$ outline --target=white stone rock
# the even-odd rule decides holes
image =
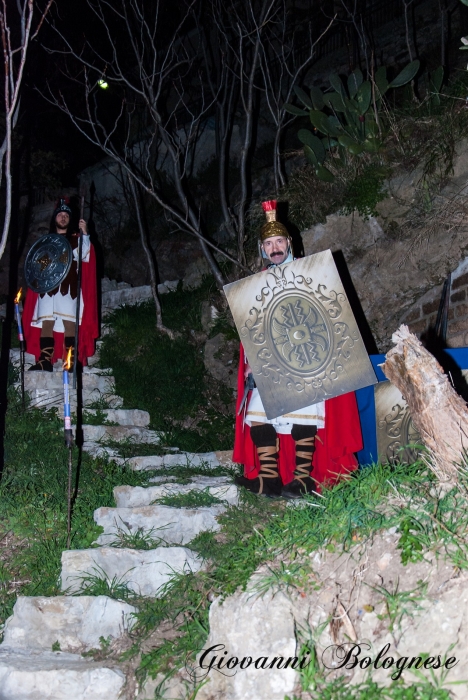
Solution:
[[[101,507],[94,512],[94,519],[96,524],[104,528],[104,533],[99,536],[97,543],[101,545],[106,545],[114,542],[119,531],[134,533],[140,530],[146,532],[152,530],[154,537],[159,537],[167,543],[180,544],[185,544],[189,542],[202,531],[218,531],[220,527],[216,518],[226,510],[222,504],[208,507],[192,508],[176,508],[158,505],[135,508],[117,508]]]
[[[160,433],[146,428],[133,425],[112,426],[102,425],[82,425],[84,442],[96,442],[110,440],[118,442],[129,441],[137,443],[156,444],[160,443]]]
[[[0,647],[0,700],[116,700],[120,698],[125,681],[125,676],[121,670],[107,667],[78,655],[59,652],[48,652]]]
[[[167,454],[160,456],[148,456],[134,457],[128,460],[128,464],[130,468],[136,471],[157,469],[178,466],[183,466],[212,468],[219,467],[220,463],[215,452],[199,453],[178,452],[175,454]]]
[[[55,371],[51,372],[32,372],[26,371],[24,375],[25,390],[31,398],[31,406],[49,408],[56,407],[63,408],[63,371]],[[83,405],[88,405],[105,397],[115,397],[115,382],[113,377],[94,373],[84,373],[82,377],[82,383]],[[70,402],[72,411],[76,411],[76,391],[70,385]],[[15,386],[21,387],[18,381]]]
[[[158,290],[159,292],[159,287],[165,287],[167,292],[168,291],[176,291],[179,284],[180,280],[166,280],[162,285],[158,285]]]
[[[106,420],[112,423],[116,423],[122,426],[130,426],[147,427],[150,422],[150,416],[148,412],[136,409],[105,409],[99,412],[104,415]],[[97,409],[86,409],[86,413],[90,415],[97,415]]]
[[[102,318],[104,318],[111,312],[117,308],[123,306],[130,306],[152,298],[152,294],[151,287],[148,285],[137,287],[124,286],[119,288],[119,284],[117,289],[110,290],[102,293],[102,299],[101,308]]]
[[[135,607],[102,595],[96,597],[90,596],[18,597],[13,609],[13,614],[5,623],[3,646],[19,648],[38,648],[50,652],[54,643],[59,642],[61,651],[80,652],[95,648],[100,648],[100,637],[116,639],[133,626],[135,620],[131,613],[137,612]]]
[[[225,477],[199,477],[187,484],[168,483],[150,487],[142,487],[120,486],[114,488],[114,497],[118,508],[131,508],[150,505],[157,499],[167,495],[174,495],[185,494],[195,491],[208,491],[210,495],[233,505],[238,505],[239,492],[237,488],[230,480]]]
[[[216,645],[224,645],[224,648],[209,652],[203,661],[204,669],[195,669],[200,681],[206,673],[211,659],[215,656],[225,659],[236,656],[240,663],[244,657],[252,657],[252,663],[242,670],[237,666],[231,670],[224,668],[222,673],[215,669],[211,669],[207,676],[209,682],[198,691],[197,700],[209,700],[220,698],[224,700],[243,700],[250,698],[257,700],[284,700],[285,694],[292,694],[299,674],[291,667],[276,669],[277,660],[272,668],[255,668],[254,661],[261,657],[268,657],[266,664],[272,663],[275,657],[294,658],[296,653],[295,625],[291,600],[282,593],[273,594],[269,591],[262,597],[257,597],[251,589],[220,600],[215,600],[211,606],[209,615],[210,631],[204,650]],[[224,656],[224,651],[229,652]]]
[[[190,571],[197,572],[202,566],[202,560],[192,551],[183,547],[158,547],[152,550],[144,551],[125,548],[106,547],[81,550],[69,550],[62,552],[62,569],[61,580],[62,590],[73,593],[80,591],[82,577],[89,574],[101,577],[106,576],[110,582],[114,577],[120,582],[125,582],[129,589],[140,595],[147,596],[158,596],[161,586],[167,583],[175,573],[182,573]]]
[[[99,458],[106,457],[110,459],[118,464],[123,464],[126,462],[125,458],[119,456],[118,451],[114,448],[104,446],[98,443],[92,442],[85,442],[82,446],[82,450],[86,452],[94,458]]]

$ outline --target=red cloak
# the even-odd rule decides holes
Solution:
[[[91,244],[88,262],[82,264],[81,288],[83,300],[83,308],[82,321],[79,327],[78,358],[83,365],[87,365],[87,358],[92,356],[95,351],[95,341],[99,336],[97,301],[96,262],[94,248]],[[34,355],[38,361],[40,354],[40,342],[41,328],[31,326],[32,318],[38,296],[39,295],[28,288],[24,305],[22,319],[27,352]],[[54,351],[53,362],[63,358],[64,334],[54,332]]]
[[[317,483],[333,483],[342,475],[357,469],[358,463],[354,453],[362,449],[363,444],[358,410],[354,391],[325,401],[325,428],[317,430],[316,447],[313,459],[313,469],[312,476]],[[235,441],[233,455],[233,461],[244,465],[244,475],[251,480],[257,477],[260,468],[256,448],[251,439],[249,426],[244,423],[244,411],[237,415],[244,392],[244,377],[245,357],[244,350],[241,343],[237,391]],[[290,434],[279,434],[279,457],[278,461],[279,473],[284,484],[288,483],[292,480],[295,467],[295,444]],[[247,404],[250,399],[249,393]]]

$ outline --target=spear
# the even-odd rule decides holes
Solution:
[[[73,389],[76,389],[78,356],[79,340],[79,327],[80,313],[81,291],[82,258],[83,231],[80,229],[79,233],[78,256],[77,292],[77,294],[75,328],[75,359],[73,369]],[[83,219],[84,211],[84,206],[85,196],[82,192],[80,206],[80,219]]]

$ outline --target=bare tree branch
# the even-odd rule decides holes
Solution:
[[[31,28],[36,7],[35,0],[17,0],[17,8],[21,28],[19,42],[17,46],[12,45],[12,10],[8,10],[6,0],[1,0],[0,9],[0,31],[2,43],[4,67],[5,134],[0,151],[0,171],[4,170],[6,187],[5,202],[5,212],[0,242],[0,260],[5,251],[10,226],[12,209],[12,179],[11,168],[12,146],[12,134],[18,120],[21,88],[29,45],[31,41],[38,33],[51,4],[49,0],[45,10],[41,13],[36,31],[31,36]]]

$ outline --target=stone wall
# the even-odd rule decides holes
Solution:
[[[468,258],[465,258],[452,273],[446,342],[449,347],[468,347]],[[412,332],[423,338],[435,324],[444,285],[437,285],[416,302],[402,318],[402,322],[407,324]]]

